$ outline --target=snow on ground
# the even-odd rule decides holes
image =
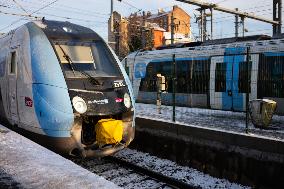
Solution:
[[[228,180],[216,178],[209,175],[201,172],[189,167],[180,166],[170,160],[162,159],[152,156],[147,153],[143,153],[138,151],[126,148],[126,149],[118,152],[115,156],[124,160],[133,163],[137,164],[137,165],[160,173],[167,176],[175,178],[192,185],[206,189],[215,188],[232,188],[236,189],[241,188],[250,188],[241,185],[229,182]]]
[[[23,188],[20,183],[19,183],[14,180],[13,179],[13,178],[2,169],[0,167],[0,188],[5,189],[3,188],[8,189],[6,188],[15,189],[19,189]]]
[[[191,126],[198,126],[217,129],[242,133],[245,133],[246,121],[246,114],[243,112],[237,112],[217,110],[203,109],[198,108],[180,107],[176,107],[176,122]],[[136,103],[136,115],[139,117],[148,118],[158,120],[167,121],[171,122],[172,118],[172,106],[161,105],[161,114],[159,114],[157,110],[157,106],[153,104],[148,104]],[[272,121],[270,128],[265,130],[254,127],[250,120],[250,122],[248,126],[250,134],[267,137],[271,138],[276,139],[284,140],[284,116],[280,116],[274,115]]]
[[[112,188],[119,188],[119,187],[99,176],[92,173],[55,153],[48,150],[43,147],[0,125],[0,183],[2,182],[4,186],[14,186],[17,188],[17,183],[21,183],[18,188],[38,188],[42,189],[59,188],[91,188],[89,189],[98,188],[103,188],[107,189]]]

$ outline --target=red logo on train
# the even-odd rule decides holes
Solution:
[[[32,107],[33,106],[33,102],[31,98],[27,97],[25,97],[25,105],[29,107]]]
[[[115,98],[115,100],[118,104],[119,103],[123,101],[123,98]]]

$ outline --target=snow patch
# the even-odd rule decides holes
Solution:
[[[189,167],[181,166],[177,165],[176,163],[169,160],[157,158],[157,157],[149,155],[148,153],[144,153],[134,150],[128,148],[122,151],[121,151],[114,155],[115,157],[137,164],[137,165],[154,171],[173,178],[177,179],[194,186],[203,188],[207,189],[212,188],[233,188],[237,189],[244,188],[248,188],[250,187],[240,185],[235,183],[232,183],[225,179],[221,179],[213,177],[207,174],[205,174],[195,169]]]

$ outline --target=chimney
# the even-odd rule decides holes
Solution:
[[[160,14],[164,13],[164,11],[161,7],[159,10],[158,8],[158,14]]]

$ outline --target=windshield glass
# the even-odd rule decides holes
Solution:
[[[86,77],[86,74],[92,77],[117,77],[121,75],[116,61],[111,54],[107,47],[104,43],[99,41],[94,43],[86,43],[78,45],[79,44],[68,44],[64,43],[64,45],[57,42],[54,46],[59,59],[62,65],[63,70],[67,78],[79,78]]]
[[[94,63],[94,61],[92,53],[91,48],[87,46],[75,46],[59,45],[55,45],[55,48],[60,59],[61,63],[69,63],[65,57],[64,58],[64,53],[68,55],[74,64],[75,63]]]

